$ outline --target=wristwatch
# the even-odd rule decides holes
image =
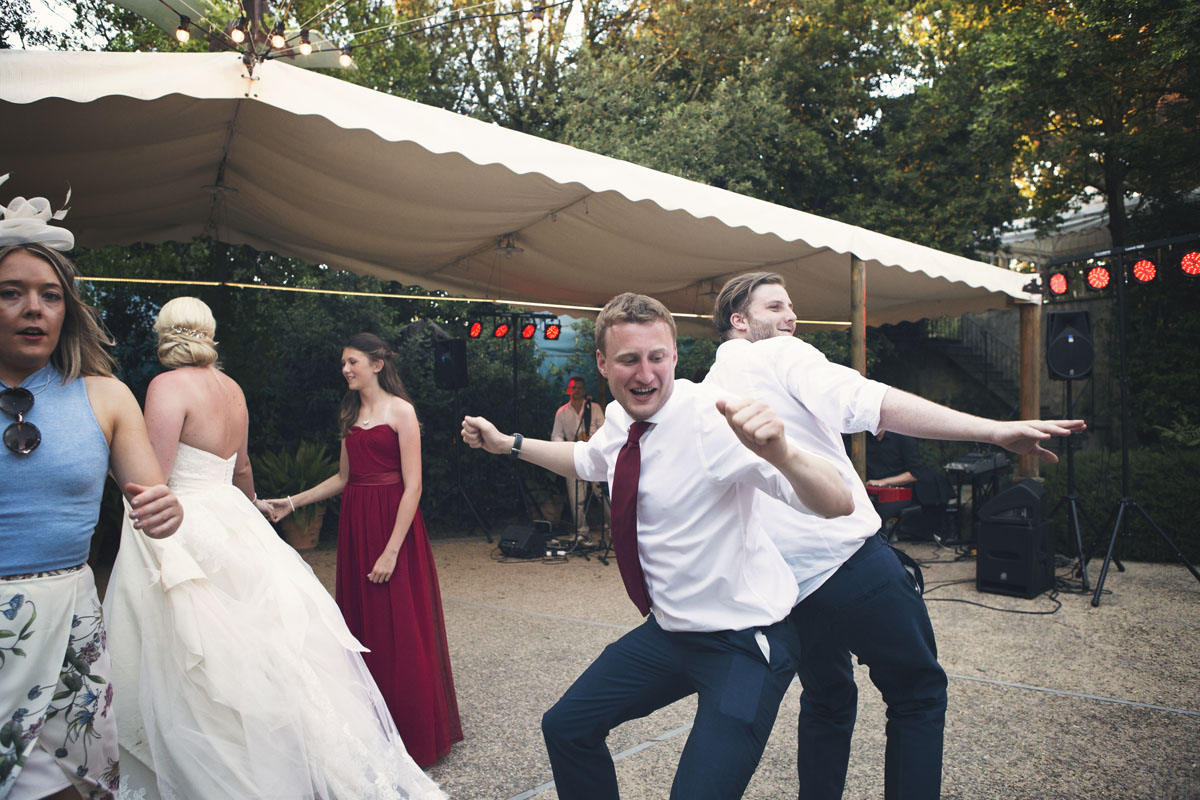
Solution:
[[[509,456],[514,459],[518,459],[520,455],[523,439],[523,435],[519,433],[513,433],[514,440]]]

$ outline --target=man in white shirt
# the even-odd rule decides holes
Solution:
[[[733,800],[742,794],[759,759],[790,678],[784,618],[796,601],[795,579],[757,520],[753,495],[764,491],[801,513],[835,516],[851,511],[851,492],[832,464],[801,449],[788,440],[777,416],[761,403],[725,397],[690,382],[673,380],[677,357],[674,320],[660,302],[641,295],[623,294],[610,301],[596,320],[597,362],[614,396],[604,426],[586,443],[532,441],[502,434],[483,418],[465,417],[462,434],[469,445],[526,459],[565,476],[609,481],[613,500],[613,537],[617,545],[624,496],[636,510],[626,550],[616,549],[629,596],[649,618],[607,648],[543,717],[542,726],[559,796],[567,800],[619,798],[614,764],[605,743],[608,732],[622,722],[644,716],[694,692],[699,694],[698,710],[674,780],[671,797],[680,800]],[[625,450],[640,450],[640,478],[628,481]]]
[[[895,552],[877,534],[882,524],[846,453],[840,434],[885,429],[917,437],[988,442],[1018,453],[1035,453],[1047,462],[1058,458],[1040,446],[1044,440],[1084,429],[1083,421],[1031,421],[997,422],[961,413],[860,376],[855,370],[829,363],[814,347],[794,337],[796,316],[781,277],[773,273],[750,273],[730,280],[717,297],[713,319],[724,340],[704,384],[734,390],[769,404],[783,419],[789,436],[799,445],[832,461],[851,486],[856,506],[852,515],[823,521],[798,513],[767,497],[760,500],[762,523],[793,571],[799,590],[799,603],[789,617],[798,647],[794,655],[803,689],[798,726],[799,800],[842,798],[857,704],[851,653],[867,666],[888,707],[885,791],[886,798],[939,798],[947,679],[937,660],[936,643],[925,605]]]
[[[602,408],[588,396],[586,384],[581,376],[574,376],[569,380],[567,390],[569,400],[556,411],[551,437],[552,442],[586,442],[605,423]],[[568,500],[576,527],[577,535],[586,539],[590,532],[586,514],[588,493],[600,504],[607,519],[608,511],[598,482],[590,482],[577,479],[567,479]]]

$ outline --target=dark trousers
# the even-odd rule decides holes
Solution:
[[[698,693],[698,709],[677,769],[670,797],[676,800],[734,800],[742,795],[759,761],[793,672],[789,651],[794,647],[786,621],[761,629],[770,645],[769,664],[755,640],[756,629],[702,633],[665,632],[652,616],[640,626],[609,645],[543,717],[542,728],[559,797],[565,800],[608,800],[619,797],[615,768],[605,741],[609,731],[624,722],[642,717],[693,693]]]
[[[857,692],[851,660],[852,654],[869,668],[870,679],[880,691],[887,707],[885,771],[885,800],[939,798],[947,680],[937,660],[936,644],[925,604],[896,554],[878,534],[870,538],[826,583],[796,606],[789,618],[799,650],[794,653],[803,689],[798,727],[799,800],[834,800],[842,797],[857,706]]]

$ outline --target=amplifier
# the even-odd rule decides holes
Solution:
[[[504,556],[512,558],[542,558],[545,554],[545,544],[551,530],[550,522],[536,521],[528,525],[512,525],[506,526],[500,537],[498,546],[500,551]]]
[[[1055,583],[1053,541],[1054,523],[1049,521],[1038,524],[1017,525],[984,521],[979,527],[977,548],[977,591],[1017,596],[1029,599],[1053,588]]]

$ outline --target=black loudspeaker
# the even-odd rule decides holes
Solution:
[[[1032,526],[1018,526],[994,523],[984,523],[980,526],[977,545],[977,591],[1024,597],[1030,599],[1054,587],[1053,520]]]
[[[1045,490],[1041,483],[1032,479],[1026,479],[1002,491],[981,506],[978,513],[978,518],[981,523],[996,523],[1014,525],[1036,525],[1044,522],[1044,504]]]
[[[1051,311],[1046,314],[1046,362],[1050,378],[1057,380],[1071,380],[1085,377],[1091,374],[1095,357],[1089,311]]]
[[[435,339],[433,343],[434,347],[434,374],[436,386],[441,389],[458,389],[467,386],[466,349],[466,342],[461,339]]]
[[[510,525],[506,527],[500,537],[498,547],[504,556],[512,558],[542,558],[545,554],[545,544],[550,528],[550,523],[542,521],[536,521],[530,525]]]
[[[1044,488],[1036,481],[1027,479],[1001,492],[982,506],[979,512],[980,523],[977,546],[977,581],[977,591],[1031,598],[1054,588],[1054,523],[1044,516]]]

